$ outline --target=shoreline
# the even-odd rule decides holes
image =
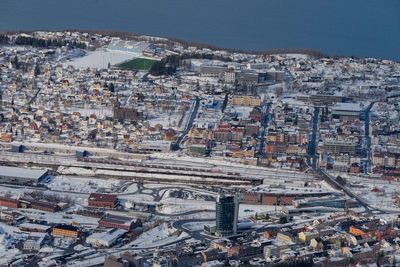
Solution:
[[[96,34],[107,35],[113,37],[118,37],[124,39],[132,39],[144,41],[145,40],[151,40],[151,38],[158,38],[157,42],[166,44],[179,43],[185,47],[194,46],[201,48],[207,48],[214,51],[221,50],[233,53],[238,53],[262,55],[292,54],[303,54],[318,58],[328,57],[331,58],[345,58],[351,57],[358,58],[360,57],[331,55],[314,49],[300,48],[278,48],[262,50],[252,50],[229,48],[217,46],[209,43],[191,41],[174,37],[160,36],[154,36],[143,33],[108,30],[79,29],[73,28],[66,28],[64,29],[40,29],[22,30],[24,29],[16,30],[0,30],[0,33],[7,34],[12,34],[25,33],[27,34],[40,31],[47,32],[68,32],[66,31]]]
[[[0,30],[0,34],[12,34],[25,33],[27,34],[40,31],[47,32],[75,32],[105,35],[112,37],[118,37],[122,39],[131,39],[139,41],[148,41],[152,38],[156,38],[155,42],[166,44],[178,43],[186,47],[191,46],[195,46],[199,48],[206,48],[215,51],[220,50],[232,53],[238,53],[260,55],[296,54],[302,54],[317,58],[324,58],[339,59],[343,58],[364,59],[386,60],[400,63],[400,60],[384,58],[363,56],[345,55],[334,55],[322,52],[316,49],[302,48],[277,48],[262,50],[253,50],[229,48],[219,46],[208,43],[186,40],[174,37],[162,36],[154,36],[143,33],[121,31],[117,30],[109,30],[69,28],[65,28],[63,29],[34,29],[26,30],[22,29],[18,30]]]

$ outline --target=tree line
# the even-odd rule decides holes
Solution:
[[[0,34],[0,44],[7,44],[9,43],[9,39],[7,35]]]
[[[85,43],[74,41],[65,40],[51,39],[45,39],[26,36],[19,36],[15,39],[14,44],[17,45],[27,45],[37,47],[49,48],[50,47],[59,47],[68,46],[72,48],[77,48],[86,49],[87,47]]]
[[[218,55],[211,53],[196,53],[184,53],[180,55],[169,55],[164,58],[160,61],[155,62],[152,66],[149,71],[151,75],[155,76],[166,75],[171,75],[176,72],[177,68],[181,66],[183,60],[190,59],[200,59],[219,60],[225,62],[231,62],[232,60],[231,58],[226,56]]]

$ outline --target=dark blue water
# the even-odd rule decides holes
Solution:
[[[400,0],[228,0],[0,0],[0,30],[33,29],[56,29],[75,28],[124,31],[184,39],[212,44],[217,46],[250,50],[264,50],[276,48],[308,48],[335,55],[375,57],[400,60]]]

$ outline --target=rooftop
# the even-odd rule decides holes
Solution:
[[[45,175],[47,172],[47,170],[27,169],[15,167],[0,166],[0,176],[5,177],[16,177],[24,179],[38,179]]]
[[[113,203],[117,200],[117,196],[115,195],[109,194],[91,193],[89,197],[89,200],[94,201],[100,201],[113,202]]]
[[[360,112],[362,109],[359,103],[338,103],[334,106],[334,110],[341,111],[353,111]]]

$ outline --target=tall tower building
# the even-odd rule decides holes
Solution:
[[[219,194],[216,200],[216,235],[221,236],[226,236],[233,235],[237,233],[238,212],[239,206],[239,202],[237,197],[233,195],[223,195]]]

